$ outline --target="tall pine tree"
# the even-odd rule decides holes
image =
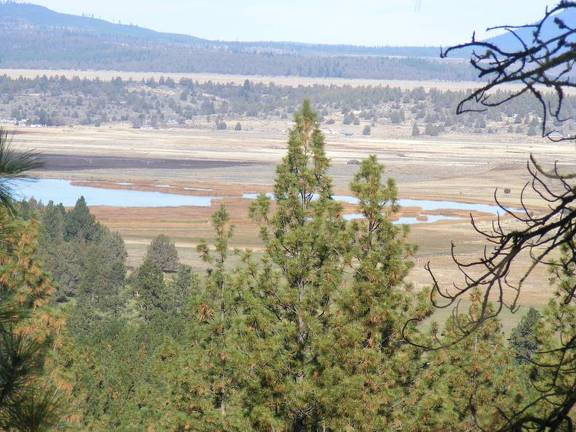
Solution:
[[[244,431],[248,428],[240,401],[244,370],[246,366],[246,347],[241,346],[246,342],[242,335],[243,321],[243,284],[239,283],[233,271],[227,269],[230,252],[229,243],[233,233],[229,214],[223,205],[212,215],[212,222],[215,233],[213,250],[204,242],[197,247],[204,262],[208,265],[207,276],[199,291],[193,295],[192,305],[194,318],[189,330],[189,339],[193,347],[191,353],[191,363],[196,365],[194,370],[183,380],[187,380],[185,388],[192,390],[185,400],[187,405],[183,409],[192,419],[192,426],[195,430],[212,431]]]
[[[12,219],[2,207],[0,211],[1,244],[0,261],[0,429],[7,430],[44,431],[56,423],[60,414],[59,396],[64,394],[57,390],[57,386],[65,383],[52,380],[47,373],[46,364],[60,330],[63,326],[63,321],[49,306],[50,298],[55,291],[48,276],[44,273],[34,257],[36,253],[36,226],[32,223],[25,223]]]
[[[332,340],[322,357],[331,379],[325,382],[324,405],[332,409],[327,414],[329,430],[388,430],[393,426],[396,408],[406,396],[421,367],[420,351],[404,341],[402,331],[406,323],[411,319],[411,335],[416,336],[415,324],[430,314],[424,293],[416,296],[404,280],[412,266],[410,259],[415,249],[406,243],[407,228],[394,226],[390,217],[399,210],[396,185],[392,179],[383,182],[384,169],[374,155],[363,162],[351,185],[351,189],[359,203],[359,209],[363,217],[351,223],[350,230],[352,241],[350,259],[352,281],[344,285],[338,298],[338,313],[333,322]]]
[[[274,192],[276,201],[272,212],[270,199],[261,195],[251,209],[252,215],[262,223],[261,234],[266,247],[265,261],[271,265],[256,292],[261,302],[253,311],[256,315],[250,318],[253,331],[251,343],[253,348],[252,371],[254,379],[248,393],[248,412],[258,429],[265,430],[315,431],[323,429],[327,407],[322,406],[321,385],[325,371],[319,357],[330,340],[330,325],[334,311],[334,299],[344,274],[343,260],[347,248],[345,222],[341,217],[342,207],[333,200],[331,179],[328,175],[329,161],[325,154],[324,137],[309,102],[305,102],[302,108],[295,116],[295,124],[289,133],[288,153],[277,169]],[[278,275],[272,275],[277,268]]]

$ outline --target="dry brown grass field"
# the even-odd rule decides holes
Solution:
[[[246,79],[255,83],[272,84],[285,86],[310,86],[314,85],[357,86],[384,86],[399,87],[405,89],[412,89],[418,87],[423,87],[427,89],[436,88],[446,90],[465,90],[476,87],[478,83],[470,82],[426,81],[392,80],[332,78],[318,78],[287,76],[283,77],[274,76],[232,75],[204,73],[172,73],[111,71],[91,70],[62,70],[52,69],[48,70],[22,69],[0,69],[0,75],[5,75],[14,78],[34,78],[38,76],[64,76],[68,78],[78,77],[82,79],[98,79],[106,81],[119,77],[125,80],[131,79],[136,81],[153,78],[157,80],[161,77],[179,80],[183,78],[193,80],[202,83],[210,81],[214,83],[227,83],[242,84]]]
[[[129,262],[132,267],[140,262],[152,237],[164,232],[175,239],[183,261],[201,269],[201,265],[195,253],[195,245],[202,239],[211,237],[210,215],[221,202],[230,207],[236,230],[234,247],[260,249],[256,227],[248,218],[249,201],[241,198],[243,193],[271,191],[275,167],[284,154],[288,121],[247,121],[243,132],[187,129],[138,130],[120,126],[29,129],[18,129],[15,139],[22,148],[34,149],[54,158],[68,160],[83,169],[50,169],[38,172],[41,177],[68,179],[81,184],[118,188],[117,183],[129,182],[134,189],[197,195],[214,196],[212,208],[183,207],[179,208],[133,209],[96,207],[92,210],[100,220],[124,236],[129,250]],[[520,191],[527,180],[526,161],[531,153],[544,165],[558,161],[561,169],[576,170],[574,145],[567,143],[553,143],[542,139],[479,134],[442,136],[434,138],[409,138],[409,132],[401,127],[378,126],[368,138],[352,127],[333,126],[326,130],[327,152],[332,161],[335,189],[338,194],[348,194],[348,185],[357,167],[350,163],[375,153],[391,175],[397,180],[401,198],[447,200],[470,203],[493,203],[494,189],[501,189],[500,196],[505,204],[518,208]],[[411,228],[410,241],[419,247],[410,279],[419,288],[431,283],[423,265],[430,260],[442,282],[456,281],[459,275],[450,258],[450,241],[456,242],[458,254],[472,258],[483,251],[482,239],[475,235],[464,212],[452,211],[442,213],[463,218],[458,220],[416,225]],[[546,303],[551,293],[544,270],[528,280],[521,304],[540,306]],[[533,211],[541,211],[544,205],[533,197],[527,197]],[[491,215],[477,214],[481,227],[488,227],[492,219]],[[104,156],[110,160],[129,160],[134,163],[103,164],[98,158]],[[421,209],[402,209],[403,216],[421,215]],[[530,263],[526,256],[519,264],[518,271]]]

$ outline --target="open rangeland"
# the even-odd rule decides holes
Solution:
[[[213,197],[212,208],[189,207],[171,208],[122,208],[94,207],[93,211],[100,220],[124,236],[129,252],[129,262],[133,267],[140,262],[151,238],[162,232],[175,238],[183,261],[199,269],[201,265],[194,251],[198,241],[211,238],[210,215],[221,202],[229,206],[236,228],[234,246],[259,250],[256,227],[248,218],[249,201],[241,197],[246,192],[266,192],[271,190],[276,165],[283,157],[289,121],[270,123],[255,121],[243,132],[184,129],[160,130],[139,130],[123,127],[17,129],[15,138],[20,147],[39,151],[45,156],[46,168],[38,173],[39,177],[67,179],[79,184],[113,188],[127,188]],[[335,190],[340,195],[349,194],[348,185],[361,159],[373,153],[386,165],[387,174],[397,179],[401,198],[451,201],[490,204],[496,188],[503,203],[518,209],[521,189],[527,180],[526,161],[531,153],[543,164],[559,163],[560,168],[567,171],[576,170],[573,144],[555,143],[535,138],[514,140],[496,135],[452,135],[436,138],[410,138],[403,130],[381,127],[369,138],[326,129],[328,155],[331,159]],[[429,260],[443,282],[458,280],[459,275],[450,258],[450,241],[457,243],[457,253],[472,259],[482,252],[483,242],[470,226],[466,212],[452,210],[441,213],[463,219],[416,225],[411,228],[410,241],[419,246],[410,278],[418,288],[430,284],[430,277],[423,268]],[[540,306],[546,303],[551,293],[545,271],[539,271],[527,282],[521,304]],[[480,227],[488,228],[494,216],[477,213]],[[543,203],[529,195],[526,200],[534,211],[542,210]],[[418,208],[404,208],[402,216],[423,216]],[[526,267],[530,262],[525,256],[518,267]],[[513,224],[509,217],[503,223]]]
[[[83,79],[98,79],[106,82],[119,77],[125,80],[139,81],[153,78],[157,80],[162,77],[176,80],[187,79],[202,83],[210,82],[221,84],[231,83],[241,85],[247,80],[254,83],[271,84],[294,87],[301,86],[325,85],[358,87],[363,86],[385,86],[398,87],[404,89],[413,89],[419,87],[427,89],[435,88],[441,90],[467,90],[478,87],[478,82],[468,81],[432,81],[390,80],[335,78],[323,78],[288,76],[231,75],[227,74],[203,73],[176,73],[154,72],[132,72],[107,70],[65,70],[49,69],[45,70],[29,69],[0,69],[0,76],[5,75],[14,79],[21,78],[35,78],[39,76],[64,76],[69,79],[76,77]]]

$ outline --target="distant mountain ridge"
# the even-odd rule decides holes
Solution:
[[[440,47],[367,47],[347,45],[331,45],[284,42],[232,42],[207,40],[192,36],[158,32],[133,25],[118,24],[95,18],[59,13],[44,7],[28,3],[2,2],[0,8],[0,68],[93,69],[162,72],[197,72],[254,75],[291,75],[317,77],[465,80],[475,79],[472,72],[464,62],[439,60]]]
[[[377,55],[384,56],[437,57],[440,51],[440,47],[377,47],[346,45],[340,44],[336,45],[286,42],[272,42],[268,41],[246,42],[213,41],[187,35],[160,32],[133,25],[119,24],[92,17],[79,16],[55,12],[45,7],[29,3],[4,2],[0,4],[0,21],[9,21],[16,24],[32,25],[48,30],[63,29],[127,37],[147,39],[154,42],[167,43],[184,43],[241,48],[249,50],[265,49],[297,53],[307,53],[315,55]]]
[[[157,38],[164,41],[199,42],[203,40],[192,36],[163,33],[158,32],[134,25],[127,25],[114,23],[101,19],[90,17],[59,13],[45,7],[29,3],[20,3],[8,1],[0,4],[0,25],[8,23],[19,25],[30,26],[30,25],[45,29],[54,29],[91,32],[100,34],[115,35],[139,38]]]
[[[231,74],[390,79],[475,80],[474,71],[464,61],[471,53],[469,49],[452,53],[448,61],[439,60],[440,47],[412,47],[333,45],[286,42],[238,42],[214,41],[187,35],[160,32],[133,25],[118,24],[95,18],[60,13],[39,5],[10,1],[0,1],[0,68],[93,69],[162,72],[198,72]],[[488,40],[507,49],[520,48],[517,39],[511,34],[502,34]],[[570,9],[559,16],[568,23],[576,23],[576,11]],[[544,29],[545,37],[551,37],[557,29],[550,23]],[[532,29],[519,29],[519,36],[529,41]]]
[[[508,32],[489,39],[490,42],[500,47],[503,47],[509,50],[516,49],[522,49],[522,45],[514,34]],[[558,33],[558,28],[553,18],[549,18],[542,28],[541,37],[544,40],[553,39]],[[576,9],[572,8],[568,8],[553,17],[561,19],[566,24],[573,27],[576,25]],[[532,42],[534,29],[529,27],[525,28],[520,28],[514,31],[524,42]],[[575,38],[571,38],[568,42],[572,43],[576,42]]]

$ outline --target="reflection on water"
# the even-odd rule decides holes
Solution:
[[[393,222],[393,224],[398,225],[412,225],[429,223],[433,223],[442,221],[455,220],[462,220],[462,218],[456,217],[447,216],[439,215],[425,215],[426,219],[414,217],[401,217],[396,221]],[[359,220],[364,219],[364,215],[356,213],[354,214],[348,214],[343,216],[344,219],[348,221]]]
[[[401,207],[417,207],[421,208],[425,211],[444,210],[461,210],[469,212],[473,211],[476,212],[488,213],[496,215],[504,213],[502,209],[494,205],[462,203],[460,202],[444,201],[416,200],[406,199],[398,200]]]
[[[175,207],[184,206],[211,207],[212,197],[181,195],[157,192],[109,189],[72,185],[69,181],[53,179],[41,179],[32,181],[28,180],[19,180],[12,183],[12,187],[19,199],[29,199],[33,198],[44,203],[51,201],[62,204],[67,207],[73,206],[80,197],[84,196],[87,202],[91,206],[134,207]]]
[[[244,199],[252,200],[256,200],[260,194],[258,193],[244,193],[243,196]],[[269,198],[272,199],[274,199],[274,194],[272,193],[268,193],[264,194]]]
[[[463,203],[459,202],[447,201],[419,200],[407,199],[399,199],[398,204],[402,207],[415,207],[420,208],[425,211],[450,210],[461,210],[469,212],[473,211],[497,215],[503,213],[503,210],[496,206],[492,205]],[[360,202],[357,198],[350,196],[344,196],[336,195],[332,198],[337,201],[350,204],[356,205]],[[259,194],[253,193],[245,193],[242,198],[255,200]],[[274,194],[270,193],[265,194],[272,199],[274,198]]]
[[[182,195],[167,193],[111,189],[72,185],[69,181],[57,179],[42,179],[38,180],[20,180],[13,182],[12,187],[20,199],[27,199],[34,198],[45,203],[52,201],[68,207],[74,205],[79,197],[84,196],[88,204],[92,206],[133,207],[174,207],[185,206],[210,207],[214,197]],[[472,204],[447,201],[439,201],[403,199],[397,202],[403,207],[416,207],[426,211],[452,210],[471,211],[493,214],[495,215],[502,212],[497,206],[481,204]],[[432,223],[445,220],[454,220],[459,218],[439,215],[426,215],[427,220],[418,220],[414,217],[403,217],[396,223],[405,224]],[[358,200],[351,196],[333,196],[336,201],[352,204],[358,204]],[[255,193],[244,193],[243,198],[253,200],[259,195]],[[348,220],[352,220],[362,218],[360,214],[351,214],[344,217]],[[158,187],[169,188],[171,185],[159,185]],[[267,196],[273,199],[274,195],[268,192]],[[117,185],[130,185],[130,183],[117,183]]]

